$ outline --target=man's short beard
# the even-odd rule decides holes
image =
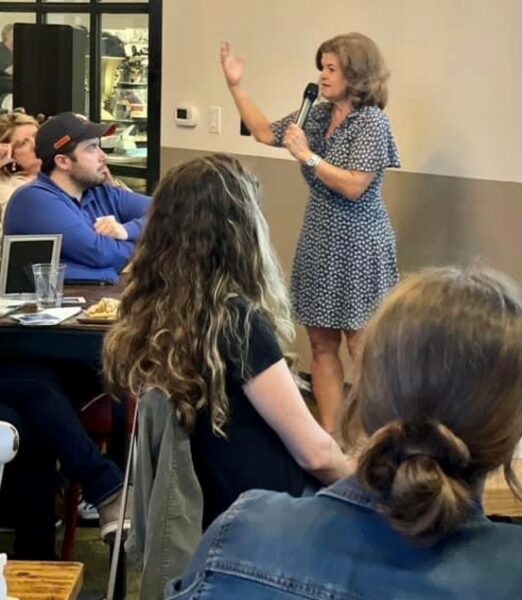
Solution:
[[[106,177],[104,173],[100,173],[98,178],[95,179],[94,176],[84,176],[81,174],[79,175],[71,173],[70,176],[71,181],[82,190],[86,190],[101,184],[104,183]]]

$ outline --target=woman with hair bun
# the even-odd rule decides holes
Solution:
[[[502,466],[509,486],[521,497],[521,489],[510,466],[515,448],[522,435],[522,301],[518,288],[503,275],[488,270],[440,268],[409,277],[387,297],[365,331],[349,408],[342,417],[341,432],[346,443],[360,450],[355,474],[319,492],[312,498],[294,499],[284,495],[257,491],[246,494],[208,530],[185,577],[172,585],[167,599],[184,598],[296,598],[384,598],[405,600],[461,598],[477,600],[511,600],[522,595],[522,529],[516,525],[490,522],[480,505],[485,479],[490,472]]]

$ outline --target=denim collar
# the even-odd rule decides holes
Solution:
[[[378,502],[377,498],[362,488],[354,475],[344,479],[340,480],[330,486],[319,491],[317,495],[322,495],[331,497],[366,508],[373,510],[377,510]]]
[[[327,496],[371,510],[379,512],[379,505],[383,503],[382,499],[364,490],[357,480],[355,474],[345,479],[340,480],[330,486],[319,491],[317,495]],[[484,519],[486,518],[480,498],[477,496],[471,507],[469,515],[469,520]]]

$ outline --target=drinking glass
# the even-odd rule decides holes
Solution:
[[[49,308],[59,307],[62,305],[64,280],[66,264],[41,263],[31,265],[35,283],[36,300],[37,310],[43,310]]]

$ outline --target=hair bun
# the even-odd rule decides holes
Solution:
[[[470,491],[464,476],[471,457],[466,445],[444,425],[428,419],[413,419],[406,421],[393,421],[373,434],[358,463],[357,476],[363,486],[380,496],[383,511],[388,517],[393,527],[405,535],[438,538],[454,528],[468,509],[470,502]]]
[[[402,442],[399,454],[399,464],[414,457],[421,456],[435,460],[448,475],[461,477],[470,461],[470,452],[464,442],[443,425],[427,419],[416,419],[402,422]]]

